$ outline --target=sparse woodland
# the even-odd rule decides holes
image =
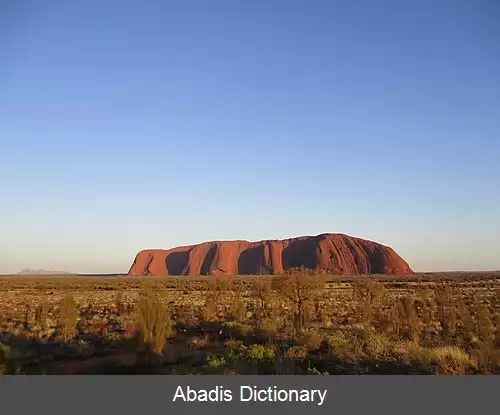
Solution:
[[[324,375],[347,374],[500,374],[500,274],[447,276],[432,275],[403,278],[382,276],[348,277],[322,275],[298,267],[278,276],[179,278],[0,278],[0,371],[4,374],[298,374]]]

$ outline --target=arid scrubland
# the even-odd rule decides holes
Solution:
[[[294,269],[274,277],[186,277],[170,278],[92,277],[0,277],[0,371],[5,374],[308,374],[314,375],[357,374],[500,374],[500,273],[490,273],[417,275],[405,278],[388,276],[348,277],[317,275],[306,269]]]

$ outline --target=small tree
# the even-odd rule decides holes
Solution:
[[[59,313],[59,321],[58,321],[61,333],[65,341],[67,341],[75,336],[76,332],[76,328],[78,317],[78,311],[77,304],[75,300],[72,295],[67,295],[61,299],[59,304],[60,308]]]
[[[35,310],[35,321],[37,325],[39,325],[42,330],[47,330],[47,321],[49,310],[49,304],[46,300],[44,302],[38,305]]]
[[[167,339],[172,333],[172,323],[170,311],[167,305],[164,298],[150,287],[145,286],[139,294],[139,301],[138,308],[139,312],[137,324],[138,332],[142,344],[146,347],[147,351],[151,351],[157,354],[161,353],[166,343]]]
[[[497,313],[495,316],[495,324],[496,328],[495,333],[495,342],[498,348],[499,347],[500,349],[500,313]]]
[[[459,325],[459,338],[460,342],[464,347],[468,348],[470,345],[474,336],[475,328],[473,316],[469,307],[465,303],[462,299],[458,303],[456,308]]]
[[[208,291],[206,296],[205,305],[203,312],[203,316],[204,320],[208,321],[212,321],[217,319],[218,310],[223,303],[226,298],[232,287],[232,283],[230,279],[226,277],[220,277],[212,276],[208,282]]]
[[[268,278],[262,277],[255,277],[252,283],[252,297],[256,299],[258,303],[257,306],[258,318],[259,320],[267,316],[268,309],[271,298],[271,290],[272,292],[271,282]]]
[[[244,283],[240,279],[236,278],[232,278],[229,283],[231,283],[229,288],[230,292],[230,316],[237,321],[241,322],[244,320],[246,312],[246,306],[245,302],[243,298],[243,293],[245,289]]]
[[[453,293],[451,288],[447,285],[440,285],[435,288],[435,293],[437,309],[438,317],[441,321],[446,319],[445,315],[447,310],[453,305]]]
[[[369,278],[367,278],[359,281],[354,284],[354,290],[353,295],[354,299],[358,304],[359,309],[358,313],[360,322],[365,326],[365,329],[370,330],[372,326],[375,314],[379,309],[385,294],[385,289],[382,283]]]
[[[234,292],[232,307],[232,315],[236,320],[240,322],[244,320],[246,312],[246,306],[242,296],[241,292],[237,291]]]
[[[428,287],[423,287],[418,294],[422,308],[420,317],[424,328],[422,332],[421,340],[423,344],[429,347],[435,346],[436,338],[436,331],[435,322],[437,319],[437,306],[434,295],[434,290]]]
[[[305,327],[305,312],[310,303],[316,296],[318,291],[325,287],[325,280],[322,276],[315,274],[312,270],[302,267],[287,270],[280,276],[274,278],[272,284],[277,293],[291,303],[295,310],[295,328],[299,330]]]
[[[457,327],[457,311],[453,296],[453,290],[447,285],[443,285],[436,287],[435,292],[438,320],[442,328],[443,341],[447,343],[451,342],[456,333]]]
[[[401,337],[402,328],[403,326],[402,319],[404,315],[404,307],[401,299],[397,298],[391,303],[389,314],[390,325],[392,330],[397,340]]]
[[[26,325],[31,322],[32,310],[31,306],[28,302],[25,306],[24,313],[24,324]]]
[[[442,323],[443,331],[443,339],[445,343],[451,343],[456,333],[457,327],[457,312],[455,307],[452,306],[446,310],[444,314],[444,319]]]
[[[479,339],[479,347],[476,353],[481,367],[484,373],[490,373],[490,372],[496,364],[498,353],[495,349],[495,327],[491,319],[491,313],[487,306],[482,306],[478,312],[478,320],[477,320]]]
[[[493,323],[491,319],[491,315],[490,311],[487,306],[482,306],[478,312],[478,322],[477,320],[479,339],[483,342],[493,344],[495,339],[495,328]]]
[[[115,303],[118,315],[121,316],[125,313],[126,309],[123,299],[123,294],[121,291],[117,293],[115,297]]]
[[[423,325],[419,317],[416,309],[415,298],[408,296],[403,298],[403,304],[404,308],[407,331],[409,338],[417,345],[420,341],[420,337],[423,329]]]

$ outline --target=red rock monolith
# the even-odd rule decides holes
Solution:
[[[307,236],[281,240],[267,240],[256,242],[250,242],[241,240],[207,242],[189,246],[182,246],[166,250],[154,249],[139,251],[129,271],[130,276],[207,275],[215,276],[249,274],[259,275],[264,274],[278,274],[287,269],[301,266],[333,274],[355,275],[362,274],[380,274],[401,275],[413,273],[408,264],[391,248],[375,242],[342,234],[323,234],[315,236]]]

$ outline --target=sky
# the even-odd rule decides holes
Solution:
[[[393,247],[416,271],[500,270],[500,3],[496,0],[351,1],[319,0],[104,1],[2,0],[0,8],[0,273],[13,273],[29,267],[87,273],[126,273],[140,249],[168,248],[211,240],[251,240],[276,239],[332,232],[367,238]]]

